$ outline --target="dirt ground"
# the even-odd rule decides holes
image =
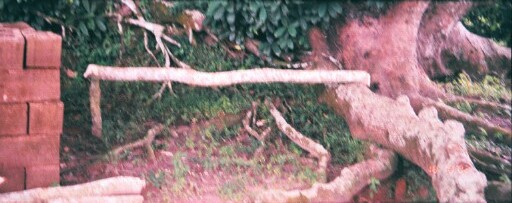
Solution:
[[[227,140],[216,140],[208,136],[181,136],[177,138],[170,138],[157,137],[154,143],[156,160],[150,161],[143,149],[138,149],[127,152],[116,158],[112,157],[92,155],[91,150],[95,143],[88,138],[84,138],[80,131],[67,129],[63,135],[61,160],[61,185],[71,185],[116,176],[135,176],[146,180],[147,185],[143,193],[146,202],[174,202],[178,203],[199,202],[251,202],[251,198],[261,190],[270,189],[290,189],[309,188],[316,180],[317,176],[315,172],[316,161],[305,154],[300,154],[290,151],[279,142],[269,144],[258,157],[253,155],[259,145],[255,139],[243,133]],[[383,181],[375,188],[366,188],[358,195],[354,196],[354,202],[391,202],[411,200],[416,195],[407,193],[405,179],[396,175]],[[344,166],[338,165],[331,165],[328,169],[328,180],[334,179]],[[429,196],[429,190],[422,187],[420,195],[425,198]],[[76,147],[79,142],[81,147]]]

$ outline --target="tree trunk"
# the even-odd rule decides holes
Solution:
[[[494,70],[506,69],[504,64],[510,64],[510,48],[499,47],[493,42],[470,33],[458,21],[471,7],[473,3],[463,2],[442,2],[430,3],[426,1],[404,1],[396,4],[385,13],[377,18],[365,17],[350,20],[344,24],[338,24],[325,35],[320,29],[312,29],[309,34],[310,42],[313,51],[312,58],[319,69],[337,69],[331,63],[319,56],[326,54],[333,56],[342,63],[344,68],[350,70],[363,70],[371,74],[371,88],[378,96],[363,87],[343,85],[335,91],[331,89],[327,94],[331,104],[346,120],[354,137],[378,143],[397,152],[426,171],[431,178],[440,202],[481,202],[485,201],[483,193],[486,183],[486,177],[476,170],[468,155],[464,139],[464,128],[459,122],[447,120],[443,123],[438,119],[435,107],[425,107],[425,100],[436,101],[453,97],[433,83],[429,77],[447,76],[459,70],[461,62],[471,65],[466,71],[479,74]],[[447,115],[446,118],[453,118],[455,115]],[[400,97],[397,101],[391,100]]]

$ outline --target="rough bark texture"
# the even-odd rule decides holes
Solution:
[[[353,196],[370,183],[371,178],[384,179],[390,176],[394,171],[396,167],[397,157],[392,151],[380,149],[373,147],[374,157],[365,161],[350,166],[343,169],[338,177],[329,183],[316,183],[311,188],[303,190],[294,190],[290,191],[276,190],[272,190],[261,192],[254,198],[255,202],[281,203],[290,202],[351,202]]]
[[[196,86],[210,87],[221,86],[227,86],[245,83],[272,83],[276,82],[287,83],[319,84],[328,83],[361,83],[369,85],[370,78],[369,74],[363,71],[347,71],[339,70],[335,71],[289,70],[265,68],[220,72],[214,72],[210,73],[197,71],[190,69],[166,68],[167,69],[157,68],[147,68],[149,67],[136,68],[106,67],[90,64],[83,77],[101,80],[128,81],[151,81],[155,82],[168,81],[178,82]]]
[[[400,96],[395,100],[375,94],[365,87],[354,85],[342,85],[329,95],[336,97],[327,99],[328,103],[336,109],[346,119],[353,137],[374,142],[393,150],[419,166],[430,176],[440,202],[485,202],[484,195],[484,189],[487,184],[485,175],[476,170],[468,154],[464,138],[464,127],[458,122],[451,120],[443,122],[439,120],[436,109],[432,107],[422,109],[417,116],[410,105],[408,96]]]
[[[418,44],[417,48],[418,60],[421,67],[430,77],[437,77],[449,75],[454,72],[445,65],[442,60],[441,53],[444,48],[446,40],[456,25],[466,12],[472,7],[473,3],[468,1],[469,2],[439,2],[431,3],[422,18],[420,26],[418,30]]]
[[[75,197],[77,202],[81,202],[81,200],[92,200],[96,199],[101,200],[119,200],[111,202],[119,202],[123,200],[127,200],[124,202],[142,202],[142,198],[141,194],[142,190],[145,186],[145,181],[134,177],[115,177],[78,185],[62,187],[39,188],[18,192],[0,194],[0,202],[75,202]]]

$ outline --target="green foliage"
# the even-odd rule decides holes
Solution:
[[[165,182],[166,174],[164,171],[160,170],[156,171],[158,172],[152,171],[150,171],[147,176],[146,179],[154,186],[158,188],[162,188],[161,187]]]
[[[512,2],[508,0],[500,0],[496,1],[490,1],[474,7],[462,20],[463,24],[471,31],[483,36],[492,38],[499,43],[505,45],[509,47],[512,45],[511,37],[512,31]]]
[[[512,97],[512,92],[499,78],[492,76],[488,75],[480,82],[476,82],[472,81],[470,77],[465,73],[461,73],[458,79],[446,85],[446,88],[451,92],[459,95],[475,97],[480,97],[483,99],[491,101],[499,101],[503,99],[509,101]]]
[[[94,36],[98,38],[102,37],[107,30],[108,23],[105,17],[105,11],[113,9],[113,1],[78,0],[48,0],[44,1],[36,0],[0,0],[0,21],[23,21],[27,22],[36,29],[47,29],[60,30],[62,25],[67,31],[71,31],[80,36],[85,37]]]
[[[218,33],[221,39],[227,39],[238,44],[243,44],[246,37],[257,39],[262,41],[260,48],[265,55],[270,56],[274,54],[279,57],[282,53],[308,48],[307,35],[307,30],[313,26],[320,26],[327,27],[329,22],[340,15],[343,9],[340,3],[336,2],[279,1],[247,0],[239,1],[213,1],[208,4],[208,8],[206,12],[207,22],[214,32]]]
[[[373,196],[378,190],[378,186],[380,185],[380,181],[374,177],[371,177],[369,186],[370,192],[370,196],[373,197]]]

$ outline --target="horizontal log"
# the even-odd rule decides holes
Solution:
[[[117,196],[105,196],[83,197],[64,198],[60,198],[52,199],[48,200],[48,203],[90,203],[94,202],[101,203],[142,203],[144,199],[142,195],[121,195]]]
[[[317,84],[340,83],[362,83],[369,87],[370,81],[370,76],[366,71],[348,70],[293,70],[264,68],[219,72],[203,72],[190,69],[174,68],[129,67],[109,67],[90,64],[84,74],[84,77],[93,79],[119,81],[137,81],[160,82],[170,81],[182,83],[190,85],[207,87],[222,86],[227,86],[248,83],[275,83],[273,82],[286,83]]]
[[[120,176],[91,182],[78,185],[61,187],[42,188],[38,188],[24,191],[0,194],[0,202],[46,202],[55,199],[64,199],[107,196],[140,195],[145,185],[145,181],[139,178],[133,177],[126,177]]]

